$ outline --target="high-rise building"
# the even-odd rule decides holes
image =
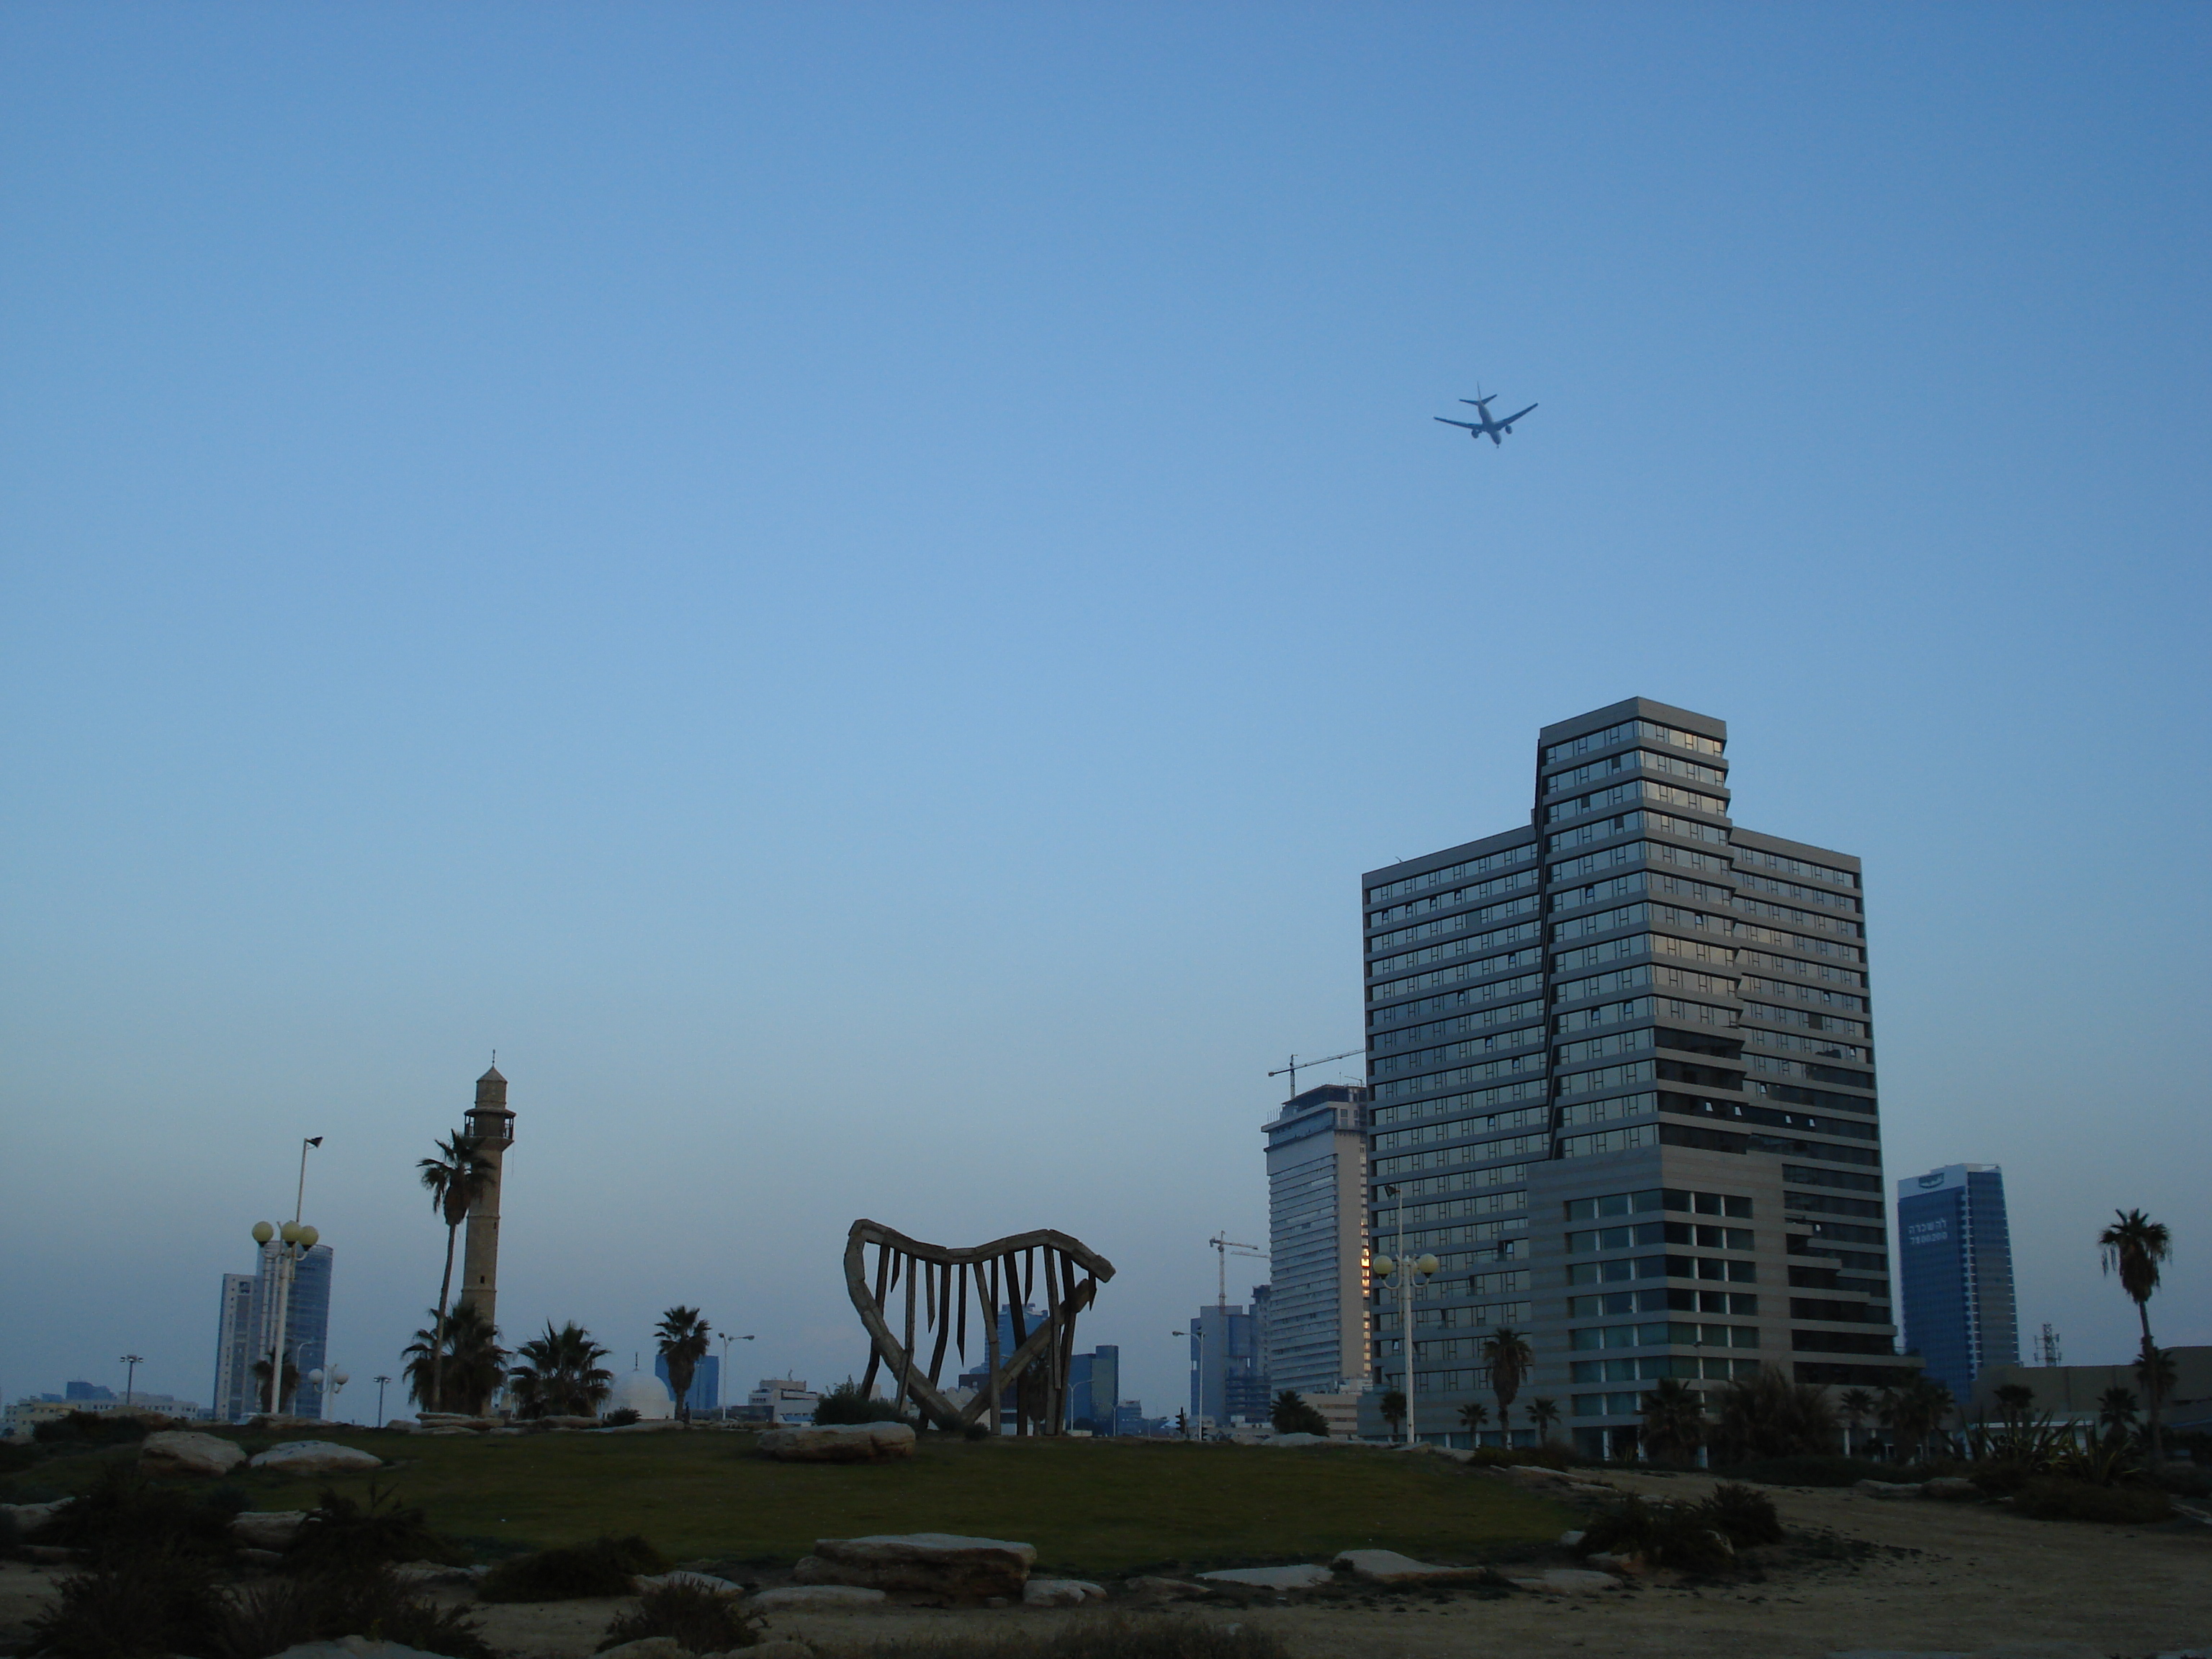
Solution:
[[[1366,1090],[1355,1085],[1327,1085],[1301,1091],[1284,1103],[1278,1115],[1263,1126],[1269,1189],[1271,1293],[1263,1358],[1272,1389],[1327,1394],[1364,1382],[1370,1370],[1365,1267]]]
[[[1120,1380],[1118,1346],[1101,1345],[1091,1352],[1070,1356],[1067,1396],[1068,1427],[1085,1426],[1096,1435],[1109,1436],[1117,1433],[1118,1388]]]
[[[1438,1255],[1443,1271],[1417,1293],[1413,1401],[1424,1437],[1447,1432],[1464,1401],[1493,1403],[1480,1346],[1501,1325],[1526,1337],[1534,1358],[1518,1400],[1557,1399],[1580,1447],[1602,1456],[1632,1443],[1643,1393],[1661,1376],[1715,1382],[1771,1365],[1801,1382],[1881,1385],[1910,1374],[1894,1350],[1859,860],[1740,827],[1733,820],[1724,722],[1638,697],[1540,731],[1528,824],[1370,872],[1363,879],[1370,1059],[1369,1223],[1376,1249]],[[1405,1386],[1404,1333],[1385,1291],[1371,1339],[1376,1385]]]
[[[692,1415],[718,1409],[720,1405],[719,1385],[720,1356],[709,1354],[696,1358],[691,1382],[684,1404]],[[670,1377],[666,1355],[656,1354],[654,1375],[673,1392],[673,1383]]]
[[[218,1421],[241,1421],[266,1409],[265,1387],[254,1376],[254,1365],[269,1361],[276,1337],[276,1298],[273,1291],[283,1245],[275,1241],[259,1248],[259,1271],[255,1274],[222,1274],[213,1414]],[[283,1341],[289,1361],[302,1380],[288,1404],[291,1414],[316,1419],[324,1414],[322,1393],[304,1378],[325,1364],[334,1255],[328,1245],[318,1245],[302,1255],[292,1269]]]
[[[1232,1423],[1256,1424],[1268,1419],[1271,1400],[1268,1377],[1261,1363],[1258,1323],[1247,1306],[1221,1304],[1200,1309],[1189,1327],[1191,1367],[1191,1414],[1224,1427]]]
[[[492,1167],[492,1179],[470,1206],[465,1237],[463,1285],[456,1302],[480,1312],[487,1324],[495,1325],[496,1279],[504,1153],[513,1143],[514,1115],[507,1106],[507,1082],[494,1066],[477,1080],[474,1104],[467,1115],[467,1132]]]
[[[2017,1316],[2002,1170],[1996,1165],[1954,1164],[1898,1182],[1899,1264],[1905,1334],[1908,1347],[1923,1359],[1928,1376],[1948,1384],[1962,1406],[1972,1397],[1976,1382],[1985,1368],[2019,1364]]]

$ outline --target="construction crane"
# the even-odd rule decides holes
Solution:
[[[1255,1246],[1227,1240],[1224,1231],[1206,1242],[1216,1249],[1218,1255],[1218,1286],[1217,1308],[1225,1310],[1225,1264],[1231,1252],[1237,1253],[1241,1259],[1268,1259],[1267,1254]]]
[[[1287,1073],[1290,1078],[1290,1092],[1294,1098],[1297,1095],[1296,1073],[1302,1066],[1309,1069],[1340,1059],[1365,1054],[1364,1047],[1315,1060],[1300,1061],[1294,1054],[1290,1055],[1286,1066],[1269,1072],[1267,1075],[1271,1078]]]

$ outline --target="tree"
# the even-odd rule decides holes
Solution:
[[[2033,1389],[2025,1383],[2002,1384],[1994,1390],[1994,1396],[1999,1409],[2000,1420],[2015,1432],[2024,1426],[2028,1413],[2033,1408],[2034,1398]]]
[[[1837,1401],[1847,1425],[1844,1450],[1847,1457],[1854,1454],[1856,1431],[1863,1421],[1873,1414],[1876,1405],[1873,1395],[1864,1388],[1854,1387],[1844,1390]]]
[[[1822,1389],[1816,1385],[1795,1382],[1770,1364],[1748,1376],[1737,1376],[1719,1390],[1714,1398],[1715,1420],[1707,1436],[1715,1462],[1728,1464],[1759,1459],[1828,1453],[1833,1449],[1836,1430],[1835,1414]]]
[[[698,1360],[709,1351],[709,1328],[698,1309],[679,1306],[668,1309],[655,1328],[658,1351],[665,1361],[670,1389],[676,1397],[678,1420],[689,1421],[688,1396]]]
[[[496,1331],[473,1304],[463,1304],[452,1309],[446,1318],[442,1349],[439,1346],[435,1327],[415,1332],[416,1341],[403,1351],[409,1359],[403,1373],[411,1395],[426,1409],[480,1415],[502,1381],[507,1352],[498,1346]]]
[[[2141,1402],[2134,1392],[2120,1384],[2104,1390],[2098,1401],[2099,1422],[2109,1441],[2116,1444],[2124,1441],[2136,1419]]]
[[[1549,1443],[1554,1429],[1562,1419],[1559,1402],[1554,1399],[1538,1396],[1531,1401],[1528,1408],[1528,1413],[1538,1433],[1540,1443]]]
[[[293,1356],[288,1353],[283,1361],[282,1388],[269,1407],[272,1415],[281,1413],[285,1401],[290,1400],[297,1389],[301,1380],[301,1373]],[[257,1382],[257,1399],[269,1398],[269,1385],[272,1366],[270,1358],[265,1357],[254,1362],[252,1370]]]
[[[521,1417],[594,1415],[611,1393],[612,1373],[598,1364],[610,1352],[592,1340],[586,1330],[569,1321],[556,1331],[548,1320],[544,1335],[520,1345],[518,1355],[525,1363],[508,1374],[508,1386]]]
[[[2166,1224],[2151,1220],[2140,1208],[2116,1212],[2116,1223],[2104,1229],[2098,1237],[2106,1273],[2118,1273],[2124,1290],[2137,1305],[2141,1328],[2141,1353],[2147,1362],[2156,1352],[2148,1320],[2148,1302],[2159,1286],[2162,1265],[2171,1257],[2171,1233]],[[2149,1457],[2154,1469],[2163,1462],[2160,1392],[2147,1386]]]
[[[1487,1407],[1478,1401],[1463,1404],[1459,1409],[1459,1418],[1463,1426],[1477,1439],[1486,1425],[1489,1414]]]
[[[1704,1437],[1705,1402],[1701,1394],[1677,1377],[1660,1379],[1641,1400],[1641,1444],[1655,1462],[1689,1465]]]
[[[1954,1400],[1949,1387],[1923,1374],[1917,1375],[1899,1389],[1885,1390],[1882,1419],[1897,1434],[1899,1456],[1903,1459],[1908,1449],[1917,1456],[1925,1456],[1928,1441],[1954,1407]]]
[[[1282,1434],[1302,1433],[1328,1437],[1329,1431],[1328,1421],[1320,1412],[1295,1390],[1285,1389],[1275,1397],[1272,1407],[1271,1421],[1277,1432]]]
[[[2132,1368],[2145,1396],[2151,1403],[2151,1421],[2157,1422],[2160,1403],[2171,1396],[2179,1379],[2172,1349],[2153,1347],[2137,1359]]]
[[[1500,1427],[1504,1431],[1506,1445],[1510,1446],[1510,1408],[1522,1382],[1533,1365],[1533,1352],[1528,1340],[1510,1328],[1501,1325],[1482,1343],[1480,1357],[1489,1370],[1492,1391],[1498,1401]]]
[[[437,1157],[418,1160],[418,1177],[447,1228],[443,1273],[430,1345],[431,1374],[428,1398],[443,1398],[442,1369],[447,1347],[446,1326],[458,1231],[477,1200],[495,1183],[496,1165],[483,1152],[483,1139],[459,1132],[435,1144]]]
[[[1395,1438],[1407,1415],[1407,1402],[1406,1395],[1401,1390],[1393,1389],[1384,1392],[1380,1401],[1380,1410]]]

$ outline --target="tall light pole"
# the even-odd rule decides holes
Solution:
[[[1401,1334],[1406,1408],[1406,1440],[1408,1446],[1416,1444],[1416,1377],[1414,1365],[1414,1304],[1419,1288],[1438,1273],[1442,1264],[1432,1253],[1409,1260],[1405,1255],[1405,1203],[1396,1183],[1385,1186],[1384,1194],[1397,1199],[1399,1255],[1379,1255],[1371,1260],[1369,1271],[1380,1287],[1393,1291]]]
[[[120,1356],[120,1361],[127,1365],[125,1406],[127,1409],[133,1401],[136,1365],[143,1362],[143,1357],[133,1354]]]
[[[379,1389],[379,1401],[376,1415],[376,1426],[382,1427],[385,1422],[384,1414],[385,1388],[391,1379],[388,1375],[378,1375],[373,1378]]]

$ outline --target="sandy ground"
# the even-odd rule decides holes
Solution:
[[[2045,1645],[2051,1659],[2147,1656],[2198,1646],[2212,1652],[2212,1527],[2118,1528],[2029,1522],[1987,1506],[1875,1499],[1849,1492],[1775,1491],[1784,1523],[1876,1547],[1861,1559],[1793,1558],[1755,1582],[1697,1585],[1643,1583],[1575,1599],[1518,1594],[1498,1600],[1407,1593],[1301,1605],[1177,1606],[1137,1615],[1244,1622],[1279,1631],[1297,1659],[1428,1659],[1428,1656],[1603,1654],[1629,1659],[1808,1659],[1849,1649],[1972,1651]],[[1083,1614],[1069,1612],[892,1607],[854,1614],[777,1615],[773,1631],[801,1636],[828,1654],[929,1633],[1036,1632]],[[481,1607],[486,1638],[503,1651],[532,1659],[579,1659],[592,1651],[619,1601]],[[13,1632],[46,1596],[61,1571],[0,1565],[0,1633]],[[1698,1479],[1610,1475],[1615,1486],[1671,1497],[1697,1497],[1709,1484]]]

